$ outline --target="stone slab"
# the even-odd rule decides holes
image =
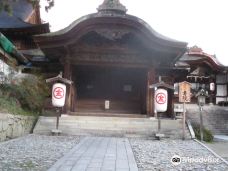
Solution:
[[[48,171],[63,171],[67,170],[78,171],[104,171],[102,170],[109,171],[116,171],[120,170],[125,171],[125,170],[130,171],[138,171],[137,165],[134,157],[128,138],[105,137],[86,137],[67,154],[56,162]]]

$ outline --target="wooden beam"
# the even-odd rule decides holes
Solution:
[[[147,97],[145,98],[147,98],[146,102],[147,100],[147,115],[153,117],[154,115],[154,89],[151,89],[150,86],[155,83],[155,69],[153,68],[149,68],[147,74]]]
[[[85,66],[83,65],[88,66],[88,65],[93,66],[102,66],[115,67],[130,68],[147,68],[148,66],[147,64],[143,64],[131,63],[125,63],[115,62],[117,63],[113,62],[88,62],[82,61],[78,61],[76,62],[72,62],[74,66],[75,64],[76,66],[78,65]]]

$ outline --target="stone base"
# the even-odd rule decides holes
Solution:
[[[55,135],[59,136],[62,132],[62,131],[57,129],[53,129],[52,131],[51,129],[51,133],[53,136],[57,136]]]
[[[157,133],[155,135],[156,139],[160,140],[160,139],[165,137],[165,134]]]
[[[0,113],[0,142],[3,141],[14,138],[26,135],[30,133],[31,133],[35,120],[36,122],[36,117],[32,116],[14,115],[12,114]]]

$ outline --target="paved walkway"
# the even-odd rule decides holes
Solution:
[[[228,162],[228,148],[227,150],[228,146],[228,141],[223,141],[219,142],[207,143],[205,144],[216,153],[223,158]]]
[[[228,136],[226,135],[214,135],[214,140],[217,141],[224,141],[228,142]]]
[[[214,135],[214,140],[216,140],[212,143],[206,143],[206,145],[219,155],[223,158],[228,162],[228,149],[227,151],[228,143],[228,136],[226,135]]]
[[[77,145],[66,155],[62,158],[57,161],[48,171],[138,171],[137,165],[128,139],[126,138],[101,137],[86,137]]]

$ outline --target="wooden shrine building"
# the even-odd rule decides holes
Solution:
[[[178,70],[173,67],[177,59],[185,53],[186,49],[187,43],[174,40],[163,36],[152,29],[149,25],[139,18],[126,14],[126,8],[117,0],[112,1],[106,0],[98,8],[98,12],[80,18],[64,29],[53,33],[38,35],[34,37],[35,41],[49,59],[48,67],[43,67],[46,73],[63,71],[65,78],[73,80],[74,84],[69,89],[67,103],[67,111],[76,112],[95,112],[143,114],[154,115],[153,98],[153,89],[150,89],[150,85],[156,83],[161,75],[168,83],[173,84],[173,79]],[[110,103],[110,109],[106,110],[104,106],[107,99]],[[172,106],[168,107],[171,113]]]
[[[153,98],[153,89],[150,89],[150,85],[156,83],[161,75],[167,83],[174,84],[174,74],[179,72],[173,67],[177,59],[185,53],[186,49],[187,43],[174,40],[163,36],[152,29],[149,25],[139,18],[126,14],[127,9],[117,0],[112,1],[106,0],[98,8],[98,12],[80,18],[64,29],[53,33],[38,35],[34,37],[35,41],[49,59],[48,66],[43,68],[47,73],[63,71],[64,77],[73,81],[75,83],[69,89],[67,103],[67,111],[76,112],[95,112],[143,114],[154,115]],[[107,99],[110,103],[110,109],[106,110],[104,106]],[[172,106],[168,107],[171,113]]]
[[[200,48],[196,46],[192,46],[194,47],[189,48],[183,56],[177,61],[176,66],[179,67],[188,68],[188,73],[184,79],[189,82],[191,83],[191,93],[194,95],[198,91],[200,87],[206,89],[209,93],[209,97],[206,99],[207,103],[216,104],[223,103],[227,103],[228,99],[228,73],[227,75],[228,68],[221,64],[218,60],[215,55],[211,55],[207,53],[206,53]],[[211,82],[215,84],[214,91],[210,91],[210,86]],[[193,95],[192,99],[192,103],[197,103],[197,99]],[[179,83],[177,82],[176,86]],[[174,95],[175,97],[175,92]]]
[[[41,49],[48,60],[39,65],[45,73],[55,75],[63,71],[64,77],[74,82],[68,89],[66,104],[66,112],[71,113],[75,112],[98,113],[144,114],[148,116],[154,116],[154,91],[150,86],[156,83],[160,80],[170,85],[186,80],[192,65],[191,58],[186,58],[191,61],[183,60],[185,55],[191,56],[187,50],[187,43],[174,40],[161,35],[154,30],[145,22],[141,19],[126,13],[127,9],[117,0],[105,0],[98,8],[98,12],[81,17],[66,28],[56,32],[43,34],[34,36],[34,40]],[[173,113],[174,92],[169,89],[168,98],[168,109],[166,116],[171,117]],[[105,102],[109,102],[109,107],[105,110]]]

